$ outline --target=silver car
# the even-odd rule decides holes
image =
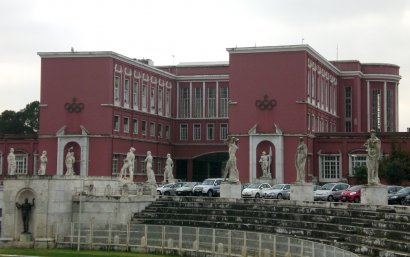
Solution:
[[[342,192],[351,187],[349,186],[351,185],[344,183],[329,183],[325,184],[319,189],[314,192],[314,200],[317,201],[330,201],[328,202],[338,201],[342,198],[341,197]]]
[[[277,184],[275,185],[269,189],[264,191],[264,198],[271,199],[283,199],[287,192],[290,191],[290,184]]]
[[[271,187],[268,183],[253,183],[249,185],[242,191],[242,197],[245,198],[249,197],[254,198],[258,198],[262,197],[263,193]]]
[[[162,195],[176,195],[176,192],[177,188],[182,187],[185,182],[178,182],[176,183],[172,183],[168,184],[158,187],[157,188],[157,194]]]

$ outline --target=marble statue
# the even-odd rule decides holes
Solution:
[[[166,183],[166,182],[170,183],[174,183],[175,181],[173,174],[173,160],[171,158],[171,154],[168,153],[167,155],[167,159],[165,164],[164,173],[164,178],[163,182]]]
[[[299,140],[299,144],[298,144],[296,153],[295,158],[295,165],[297,173],[297,175],[296,182],[300,183],[304,183],[305,181],[305,167],[307,156],[307,146],[304,142],[304,138],[300,136]]]
[[[156,182],[154,171],[153,172],[152,166],[153,158],[151,154],[151,151],[147,151],[147,156],[145,160],[146,165],[147,181],[150,184],[155,184]]]
[[[66,171],[65,175],[67,176],[71,176],[74,175],[74,167],[75,159],[73,149],[73,147],[70,147],[66,155],[65,162],[66,167]]]
[[[232,183],[239,183],[239,173],[237,168],[236,157],[236,152],[238,149],[237,141],[238,143],[239,139],[235,137],[228,137],[227,141],[229,148],[229,158],[226,164],[225,169],[225,181],[228,176],[228,181]]]
[[[376,132],[372,129],[370,132],[370,137],[366,142],[364,145],[366,147],[367,155],[366,162],[368,178],[368,184],[371,185],[378,185],[380,184],[380,180],[378,175],[379,161],[381,154],[381,143],[380,139],[376,137]]]
[[[48,161],[47,156],[47,152],[45,151],[43,151],[41,156],[40,157],[40,166],[38,171],[38,175],[45,175],[46,173],[46,168]]]
[[[268,154],[264,151],[262,151],[262,154],[259,161],[263,174],[262,173],[262,178],[272,178],[270,168],[272,160],[272,151],[270,147],[270,153]]]
[[[134,172],[134,168],[135,156],[134,151],[135,153],[135,148],[131,147],[128,152],[125,160],[120,172],[119,178],[122,179],[127,179],[127,170],[129,175],[129,180],[133,181]]]
[[[14,148],[10,148],[10,151],[7,158],[8,166],[8,175],[15,175],[16,173],[16,161],[14,152]]]
[[[22,213],[23,226],[24,230],[23,233],[30,233],[29,230],[30,213],[32,208],[35,206],[35,200],[33,197],[32,203],[31,205],[28,201],[28,198],[25,198],[25,202],[22,204],[16,203],[16,207],[19,209],[21,209]]]

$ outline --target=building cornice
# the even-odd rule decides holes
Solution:
[[[186,75],[178,76],[175,78],[179,81],[194,81],[192,80],[198,81],[220,80],[230,81],[229,80],[229,75],[227,74],[220,74],[216,75]]]

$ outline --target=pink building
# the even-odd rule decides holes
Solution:
[[[154,158],[154,169],[158,181],[162,181],[166,154],[171,153],[175,166],[175,176],[180,179],[201,181],[205,178],[222,176],[225,163],[228,157],[225,139],[230,135],[240,138],[237,156],[241,182],[253,181],[262,175],[258,161],[262,152],[272,150],[273,160],[271,168],[272,176],[278,182],[293,182],[296,177],[294,162],[295,151],[299,137],[304,137],[309,149],[306,179],[321,182],[345,180],[352,176],[354,166],[363,164],[365,157],[363,144],[368,136],[368,131],[374,127],[382,140],[384,153],[389,153],[391,139],[399,134],[405,147],[410,143],[408,133],[398,133],[398,86],[400,79],[399,66],[388,64],[363,64],[358,61],[328,61],[308,45],[290,46],[229,48],[229,63],[187,63],[174,66],[156,67],[147,60],[136,60],[111,52],[74,52],[40,53],[41,67],[40,132],[37,139],[9,141],[6,137],[0,139],[0,165],[3,177],[7,172],[7,152],[14,146],[20,164],[18,172],[22,174],[36,174],[39,153],[45,149],[48,153],[47,175],[62,175],[65,171],[64,161],[68,148],[73,147],[76,159],[75,170],[77,174],[93,176],[117,176],[129,147],[136,148],[135,181],[146,181],[144,158],[147,151],[151,151]]]

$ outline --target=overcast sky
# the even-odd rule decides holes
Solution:
[[[99,0],[94,1],[82,0],[0,0],[0,113],[6,110],[20,111],[27,104],[40,98],[40,58],[36,52],[61,51],[70,51],[71,46],[77,51],[113,51],[131,58],[151,58],[156,65],[176,64],[180,62],[201,61],[228,61],[228,54],[225,48],[234,47],[287,45],[302,44],[302,39],[328,60],[358,60],[363,63],[370,62],[399,64],[402,78],[399,88],[399,131],[405,131],[410,124],[410,1],[348,0],[341,1],[323,0],[298,1],[294,0],[210,0],[204,1],[162,0],[114,0],[109,1]]]

